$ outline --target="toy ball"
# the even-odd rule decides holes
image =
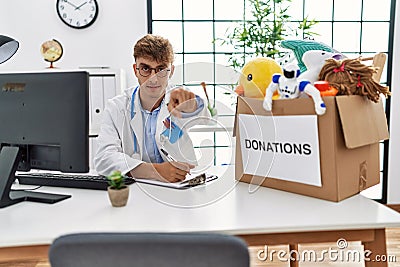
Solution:
[[[263,57],[254,59],[245,64],[242,70],[242,73],[239,80],[239,84],[236,89],[235,92],[242,96],[254,98],[265,98],[266,90],[272,80],[273,74],[280,73],[282,74],[282,69],[278,63],[274,60],[270,58],[265,58]]]

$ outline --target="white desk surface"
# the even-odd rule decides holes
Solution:
[[[234,170],[233,166],[216,168],[213,172],[219,174],[220,178],[205,186],[183,190],[179,190],[142,184],[130,185],[130,196],[127,206],[120,208],[112,208],[106,191],[44,187],[39,190],[43,192],[72,194],[72,198],[53,204],[46,204],[31,202],[23,202],[0,210],[0,247],[4,247],[49,244],[57,237],[63,234],[81,232],[214,232],[234,234],[277,233],[340,230],[371,229],[400,226],[400,214],[368,198],[358,195],[337,203],[261,187],[252,193],[254,186],[234,180]]]

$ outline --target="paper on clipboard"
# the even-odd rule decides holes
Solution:
[[[197,186],[206,184],[208,182],[214,180],[218,178],[218,176],[214,175],[207,175],[203,173],[202,174],[190,175],[188,175],[184,181],[174,183],[164,182],[157,180],[139,178],[135,178],[135,182],[142,183],[165,187],[179,189],[186,189]]]

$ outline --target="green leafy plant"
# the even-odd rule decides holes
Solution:
[[[125,182],[125,178],[121,173],[120,171],[114,171],[111,175],[107,176],[108,183],[112,189],[120,190],[121,189],[125,187],[126,187]]]
[[[309,20],[307,16],[301,21],[294,21],[288,13],[288,9],[292,0],[247,0],[249,4],[248,7],[253,18],[250,20],[245,20],[239,23],[232,29],[228,27],[225,38],[215,39],[221,41],[221,45],[228,44],[233,46],[237,52],[244,52],[240,54],[233,53],[229,59],[230,65],[236,69],[240,69],[244,66],[246,59],[246,55],[276,58],[282,57],[284,53],[279,46],[280,41],[284,40],[289,37],[292,38],[301,36],[303,38],[312,38],[316,33],[311,31],[312,27],[318,22],[314,20]]]

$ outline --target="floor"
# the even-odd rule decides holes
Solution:
[[[339,243],[311,244],[299,246],[298,253],[299,257],[304,260],[299,263],[300,267],[319,267],[328,266],[326,267],[342,266],[353,267],[364,266],[364,263],[362,259],[363,247],[360,242],[350,242],[347,244]],[[250,247],[251,265],[253,267],[278,267],[289,266],[287,259],[289,258],[289,250],[288,246],[273,246],[269,247]],[[400,228],[392,228],[386,230],[387,246],[387,255],[384,255],[387,259],[389,267],[400,267]],[[266,259],[265,251],[268,251],[269,257]],[[290,255],[294,257],[296,256],[296,252],[292,252]],[[338,249],[342,245],[347,247],[344,249]],[[281,253],[281,257],[278,257],[278,253]],[[271,262],[271,255],[273,259]]]

